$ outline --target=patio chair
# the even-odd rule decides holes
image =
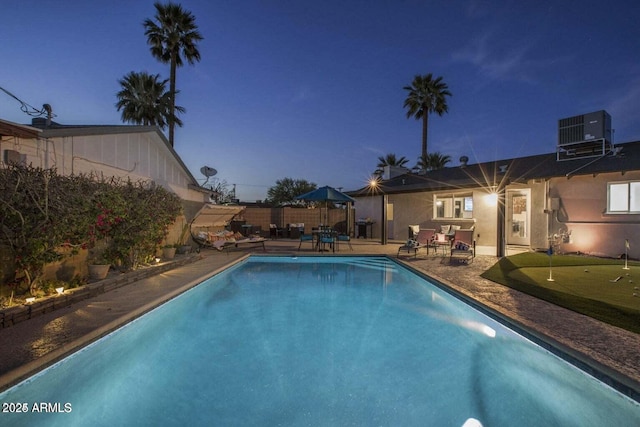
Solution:
[[[339,252],[339,246],[340,242],[346,242],[351,250],[353,251],[352,244],[351,246],[350,240],[351,240],[349,235],[344,234],[340,234],[337,236],[337,240],[338,250]]]
[[[321,231],[319,234],[319,240],[320,250],[324,251],[327,244],[331,248],[333,252],[335,252],[336,244],[336,236],[334,232],[332,231]]]
[[[410,239],[403,245],[398,248],[397,258],[402,251],[406,251],[408,255],[413,251],[414,257],[417,257],[418,250],[426,249],[428,256],[430,247],[434,247],[433,245],[433,241],[435,234],[435,229],[421,229],[414,238],[416,240]]]
[[[475,256],[475,241],[473,237],[474,230],[456,230],[451,248],[450,261],[455,260],[459,262],[469,263],[472,262]]]
[[[269,227],[270,233],[270,237],[273,238],[278,238],[278,236],[283,237],[283,233],[284,229],[281,227],[279,227],[275,224],[270,224]]]
[[[312,234],[300,234],[300,238],[299,236],[300,241],[298,250],[302,249],[301,248],[301,245],[306,242],[311,244],[311,247],[314,248],[314,235]]]

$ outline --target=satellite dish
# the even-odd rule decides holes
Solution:
[[[208,178],[216,175],[217,174],[217,170],[211,167],[207,166],[203,166],[200,170],[202,174]]]

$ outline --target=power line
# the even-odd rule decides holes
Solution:
[[[0,86],[0,90],[1,90],[11,97],[18,101],[21,105],[20,109],[25,113],[31,116],[42,116],[55,117],[51,110],[51,106],[48,104],[43,104],[43,108],[39,110],[27,103],[23,101],[13,94],[7,90]]]

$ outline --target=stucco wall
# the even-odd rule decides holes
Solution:
[[[640,180],[640,172],[627,172],[582,176],[574,176],[570,178],[557,178],[550,180],[549,193],[550,197],[559,199],[559,210],[553,212],[550,227],[553,233],[564,232],[571,232],[567,243],[561,245],[562,250],[566,252],[578,252],[600,256],[617,257],[625,253],[625,239],[629,239],[630,244],[629,253],[630,258],[640,259],[640,215],[635,214],[610,214],[606,212],[607,206],[607,183],[621,181]]]
[[[480,255],[497,255],[497,241],[498,237],[497,232],[498,201],[497,196],[491,194],[484,190],[476,190],[472,192],[474,204],[473,209],[473,215],[475,222],[474,237],[476,240],[476,252]],[[460,224],[465,228],[465,224]]]
[[[388,196],[388,203],[394,207],[389,210],[388,238],[392,240],[401,241],[408,239],[408,225],[418,225],[422,228],[431,228],[438,229],[442,225],[458,225],[462,228],[475,227],[475,233],[477,253],[482,254],[495,255],[497,250],[496,240],[497,218],[497,203],[488,194],[485,190],[477,190],[472,192],[474,203],[473,218],[466,219],[440,218],[434,219],[433,198],[434,193],[429,192],[398,194],[392,194]],[[379,239],[381,235],[382,201],[382,196],[368,196],[356,198],[356,218],[370,218],[376,222],[373,227],[373,237]],[[469,191],[462,192],[468,195]]]

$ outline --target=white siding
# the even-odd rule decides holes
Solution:
[[[152,180],[173,192],[183,199],[201,202],[205,201],[207,195],[188,188],[191,180],[158,134],[154,132],[138,133],[121,133],[34,139],[6,138],[0,141],[0,151],[10,149],[26,155],[26,163],[41,168],[55,167],[60,174],[95,174],[106,177],[113,176],[138,180]]]

